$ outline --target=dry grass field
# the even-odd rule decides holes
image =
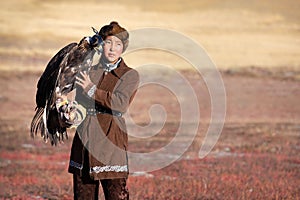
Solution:
[[[114,19],[129,30],[135,30],[152,27],[175,31],[191,39],[204,48],[219,70],[226,90],[226,119],[221,135],[213,149],[205,158],[199,159],[198,153],[209,125],[211,114],[211,101],[207,87],[200,74],[196,73],[191,64],[177,55],[162,51],[145,49],[124,54],[127,65],[137,68],[150,63],[165,65],[173,68],[190,83],[197,96],[201,115],[198,132],[191,145],[179,160],[162,169],[142,174],[131,173],[128,182],[131,199],[179,199],[300,199],[300,53],[300,3],[292,0],[282,1],[278,0],[250,1],[233,0],[225,1],[214,0],[192,1],[167,0],[162,2],[157,0],[150,1],[120,0],[112,2],[96,0],[79,1],[55,0],[12,0],[0,2],[0,60],[0,199],[72,199],[72,178],[67,169],[73,129],[70,133],[70,139],[56,147],[45,144],[39,138],[32,140],[29,135],[29,125],[34,113],[36,84],[48,61],[61,48],[68,43],[79,40],[84,36],[92,34],[91,26],[98,28]],[[134,121],[142,126],[149,124],[150,117],[148,111],[153,104],[160,104],[165,108],[167,115],[165,126],[153,137],[146,139],[129,137],[130,152],[150,152],[162,148],[172,140],[180,122],[180,111],[174,96],[165,89],[150,86],[140,88],[130,110]],[[149,71],[148,77],[158,76],[160,70]],[[190,46],[178,45],[183,50],[188,52]],[[171,79],[169,83],[179,84]]]

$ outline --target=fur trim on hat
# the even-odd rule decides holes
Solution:
[[[129,40],[129,34],[125,28],[121,27],[118,23],[118,22],[113,21],[108,25],[106,25],[101,28],[99,32],[99,34],[102,38],[104,41],[107,37],[108,36],[115,36],[119,38],[122,41],[123,45],[123,52],[125,51],[128,46]]]

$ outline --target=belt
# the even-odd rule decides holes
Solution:
[[[98,114],[110,114],[117,117],[122,117],[122,113],[118,111],[108,109],[101,107],[97,106],[94,108],[87,108],[86,110],[86,114],[89,115],[96,116]]]

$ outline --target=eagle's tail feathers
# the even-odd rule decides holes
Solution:
[[[44,108],[40,107],[38,108],[37,108],[36,112],[32,120],[31,125],[30,131],[32,139],[33,138],[34,138],[38,131],[39,130],[40,130],[42,135],[43,129],[41,126],[41,122],[43,125],[43,119],[42,119],[44,111]]]

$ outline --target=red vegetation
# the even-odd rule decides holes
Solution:
[[[169,166],[159,170],[143,174],[131,174],[128,181],[128,185],[130,192],[130,199],[137,200],[146,199],[150,200],[165,199],[175,200],[212,199],[300,199],[300,156],[299,113],[299,82],[294,80],[287,81],[276,78],[263,79],[236,74],[230,75],[224,75],[228,98],[228,117],[221,135],[216,145],[210,154],[203,159],[199,159],[197,155],[202,143],[207,124],[202,122],[198,133],[188,151],[178,160]],[[72,182],[72,176],[67,173],[70,149],[72,138],[57,147],[52,147],[38,139],[32,140],[29,136],[29,125],[33,112],[33,100],[27,97],[34,97],[34,90],[32,86],[39,76],[30,74],[20,77],[13,77],[14,89],[23,91],[16,91],[4,90],[9,87],[6,79],[0,79],[0,87],[4,92],[1,97],[0,140],[0,199],[73,199]],[[171,141],[178,127],[177,123],[167,123],[160,133],[149,139],[142,139],[130,138],[130,151],[137,152],[149,152],[161,148]],[[21,100],[22,110],[9,98]],[[141,101],[136,107],[140,109],[144,107],[145,102]],[[207,117],[205,109],[210,104],[206,104],[201,107]],[[148,117],[138,116],[141,123]],[[154,91],[144,93],[153,97]],[[198,84],[197,77],[191,83]],[[262,87],[265,82],[268,87]],[[103,193],[99,194],[103,200]],[[11,109],[3,109],[7,106]],[[189,77],[193,77],[191,73]]]

